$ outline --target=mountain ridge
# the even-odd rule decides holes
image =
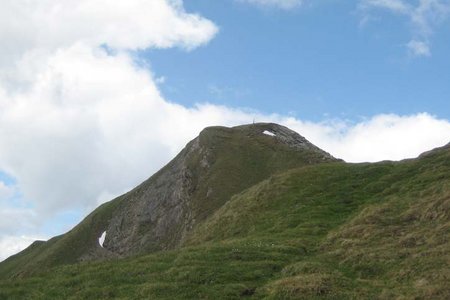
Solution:
[[[329,154],[313,145],[297,133],[283,126],[272,123],[257,123],[229,128],[220,126],[207,127],[194,139],[171,161],[148,179],[130,191],[102,205],[66,234],[53,238],[46,242],[36,244],[23,253],[31,252],[33,256],[26,259],[34,262],[27,263],[21,272],[15,266],[16,275],[62,264],[130,256],[177,248],[181,245],[192,228],[205,219],[224,204],[233,195],[265,179],[278,172],[292,168],[310,164],[340,161]],[[102,246],[98,245],[98,238],[106,231],[106,237]],[[4,265],[9,265],[11,260],[20,259],[20,255],[5,261]],[[0,263],[0,276],[2,272]]]
[[[99,207],[69,233],[44,242],[37,242],[21,253],[0,264],[0,299],[21,298],[115,299],[120,298],[143,299],[238,299],[245,297],[256,299],[450,299],[450,255],[450,147],[446,146],[434,149],[414,159],[354,164],[335,159],[298,139],[300,148],[289,146],[265,125],[237,129],[218,127],[202,132],[199,144],[211,146],[208,160],[203,160],[201,152],[187,160],[192,164],[190,182],[198,180],[199,186],[193,191],[202,197],[191,197],[191,211],[197,218],[197,222],[182,239],[168,235],[168,241],[177,241],[176,245],[127,256],[95,257],[79,261],[95,246],[94,251],[110,251],[98,245],[98,239],[115,215],[137,190],[133,190]],[[202,210],[195,210],[195,203],[205,205]],[[211,186],[217,193],[206,197]],[[148,182],[139,187],[145,190]]]
[[[450,257],[450,148],[433,149],[429,155],[397,162],[387,161],[372,163],[349,164],[340,161],[305,165],[279,172],[234,195],[191,232],[184,244],[177,248],[121,259],[86,262],[54,267],[34,274],[24,274],[19,278],[0,280],[0,299],[34,298],[103,299],[129,298],[134,299],[238,299],[245,297],[256,299],[449,299]]]

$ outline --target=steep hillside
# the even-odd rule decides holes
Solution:
[[[321,150],[296,133],[281,125],[260,123],[231,128],[221,127],[210,127],[202,131],[198,137],[189,143],[176,158],[149,179],[131,191],[108,203],[102,205],[68,233],[45,242],[36,243],[17,255],[10,258],[0,264],[0,277],[20,276],[63,264],[142,254],[177,248],[185,239],[193,228],[215,212],[235,194],[277,173],[296,167],[320,163],[338,161],[327,153]],[[98,239],[106,231],[106,236],[103,247],[99,245]]]
[[[275,299],[450,299],[449,277],[450,263],[450,147],[445,147],[428,153],[417,159],[400,162],[385,162],[374,164],[349,164],[338,162],[306,166],[279,173],[237,194],[229,201],[187,234],[184,245],[176,250],[158,252],[146,256],[101,262],[91,262],[55,268],[36,277],[0,281],[0,298],[30,298],[43,299],[52,298],[85,299],[101,298],[162,299],[235,299],[245,297]]]

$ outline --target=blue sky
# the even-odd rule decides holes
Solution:
[[[374,10],[369,13],[374,19],[361,25],[366,14],[358,9],[358,1],[319,1],[287,10],[270,7],[255,8],[251,5],[228,1],[191,0],[185,3],[185,8],[213,20],[221,31],[207,46],[188,52],[179,49],[143,51],[140,55],[149,60],[155,73],[167,79],[161,89],[167,99],[188,105],[201,101],[243,107],[256,108],[266,113],[277,112],[316,121],[328,117],[344,118],[354,120],[381,113],[413,114],[425,111],[443,118],[450,119],[450,57],[450,27],[447,21],[435,27],[431,37],[432,53],[428,58],[409,55],[406,45],[414,34],[408,19],[394,14],[388,10]]]
[[[68,230],[100,204],[128,191],[162,167],[205,127],[215,125],[232,126],[255,121],[280,123],[294,129],[315,144],[335,156],[350,162],[362,162],[411,158],[450,141],[450,0],[356,0],[352,1],[298,0],[134,0],[114,1],[105,6],[102,1],[84,0],[53,0],[28,3],[9,0],[2,0],[0,36],[2,43],[0,50],[0,260],[24,248],[36,239],[47,239]]]

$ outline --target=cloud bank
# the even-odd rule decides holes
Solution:
[[[252,111],[204,103],[189,107],[170,102],[161,95],[157,85],[165,81],[152,74],[150,67],[139,62],[134,51],[141,49],[178,47],[190,51],[209,42],[219,30],[212,22],[198,15],[186,13],[180,0],[128,0],[119,4],[103,1],[65,1],[47,0],[30,2],[24,1],[3,0],[0,17],[5,25],[0,27],[0,37],[3,45],[0,49],[0,171],[13,179],[13,184],[0,181],[0,260],[22,249],[37,237],[48,237],[42,232],[44,223],[67,211],[80,210],[86,212],[139,184],[166,163],[206,126],[215,125],[229,126],[260,121],[281,123],[296,130],[318,146],[345,160],[354,162],[413,157],[422,152],[450,141],[450,123],[425,113],[411,116],[379,115],[357,123],[334,120],[315,123],[275,114],[267,115]],[[287,7],[300,1],[276,1]]]

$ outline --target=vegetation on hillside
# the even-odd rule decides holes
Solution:
[[[276,124],[260,123],[229,128],[225,127],[209,127],[202,131],[198,137],[192,141],[167,165],[133,190],[99,207],[70,231],[47,242],[41,242],[0,263],[0,278],[25,276],[60,265],[75,263],[88,260],[101,260],[140,254],[146,254],[160,250],[169,250],[179,247],[187,233],[197,224],[203,222],[234,195],[275,174],[297,167],[337,160],[308,142],[295,132]],[[105,249],[98,246],[98,238],[104,231],[108,232],[106,236]],[[261,133],[267,129],[278,132],[284,139],[275,138]]]
[[[136,257],[55,267],[31,276],[0,281],[0,299],[46,299],[51,298],[76,299],[115,298],[148,299],[230,299],[242,297],[276,299],[450,299],[450,148],[442,148],[415,160],[369,164],[327,163],[297,168],[275,175],[235,195],[192,231],[181,248]]]

